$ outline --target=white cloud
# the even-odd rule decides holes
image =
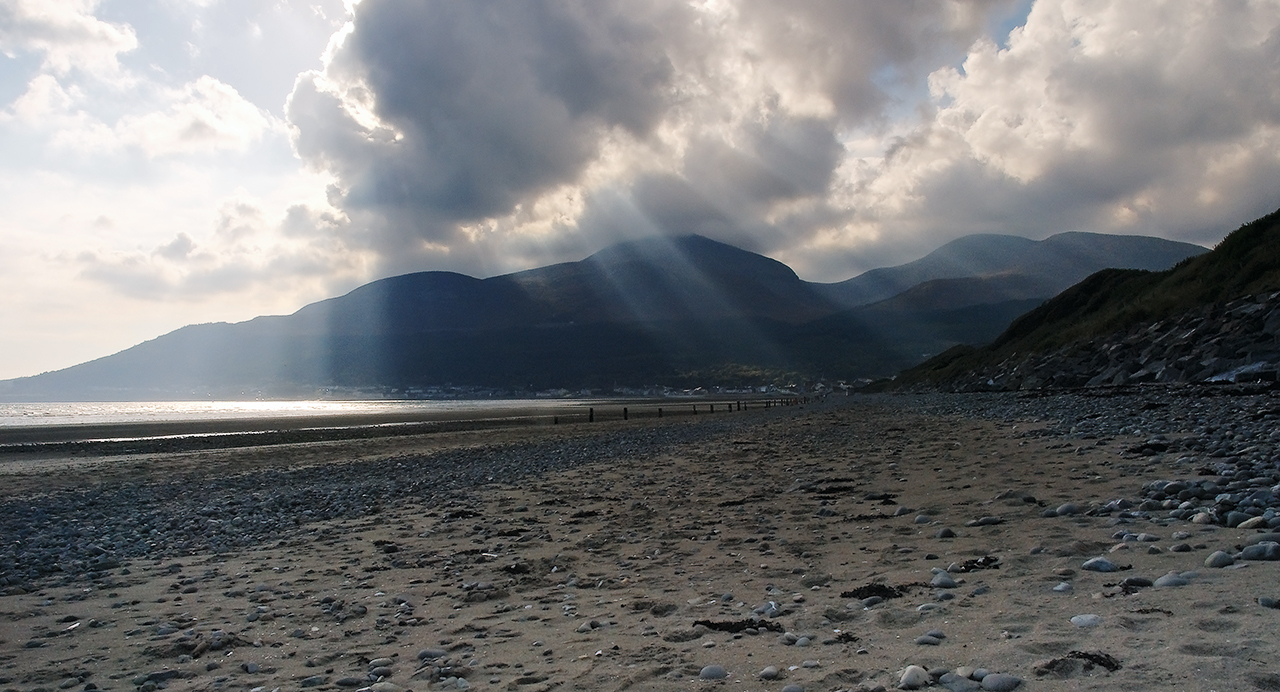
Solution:
[[[320,294],[368,275],[367,257],[355,248],[348,247],[341,236],[348,220],[333,210],[294,204],[277,219],[258,201],[244,196],[223,201],[211,230],[196,237],[183,231],[153,247],[128,250],[84,250],[68,256],[84,277],[137,300],[161,302],[175,301],[196,302],[266,291]]]
[[[1152,234],[1211,245],[1225,232],[1280,205],[1280,3],[1271,0],[1239,3],[1129,2],[1122,0],[1040,0],[1002,48],[986,37],[974,43],[959,68],[941,68],[929,75],[931,106],[920,123],[901,123],[879,147],[860,144],[861,157],[843,162],[836,186],[855,215],[848,227],[786,258],[822,267],[824,252],[846,259],[854,252],[871,252],[874,261],[910,259],[884,256],[895,244],[919,253],[957,236],[979,231],[1041,236],[1069,229]]]
[[[198,80],[166,94],[167,106],[164,110],[151,112],[140,116],[123,118],[116,128],[122,142],[139,148],[150,156],[213,152],[219,150],[243,151],[260,139],[273,124],[268,115],[242,97],[231,87],[209,76],[202,76]]]
[[[47,138],[51,150],[83,156],[136,151],[149,158],[212,153],[220,151],[243,152],[274,128],[283,133],[283,125],[243,98],[229,86],[207,75],[174,89],[157,87],[136,92],[148,98],[134,106],[153,109],[121,115],[115,122],[104,121],[90,112],[93,102],[90,93],[79,87],[65,88],[54,75],[42,74],[33,79],[26,90],[0,118],[16,122],[28,133],[36,133]]]
[[[641,234],[700,232],[775,256],[814,280],[841,280],[861,270],[909,260],[963,233],[998,232],[1038,236],[1071,229],[1148,233],[1212,244],[1227,230],[1280,205],[1280,0],[1035,0],[1024,25],[1007,35],[984,35],[1027,3],[1016,0],[927,0],[909,3],[853,3],[842,0],[584,0],[485,2],[374,0],[313,10],[277,3],[251,13],[222,2],[160,0],[149,6],[188,31],[161,47],[137,44],[149,32],[96,18],[96,3],[0,0],[0,50],[42,60],[19,96],[0,111],[0,142],[11,155],[0,167],[1,288],[30,284],[106,302],[181,323],[291,310],[307,300],[389,273],[439,268],[486,275],[580,257],[614,240]],[[10,308],[0,314],[5,325],[27,322]],[[331,35],[322,69],[315,69],[325,35]],[[74,315],[65,305],[44,314]]]
[[[817,0],[794,3],[689,3],[672,0],[607,3],[501,3],[494,5],[367,0],[356,8],[354,21],[332,42],[325,71],[300,78],[287,109],[298,150],[306,160],[338,176],[342,206],[357,226],[366,227],[388,273],[433,266],[480,272],[518,268],[517,263],[567,259],[621,237],[640,234],[701,232],[750,247],[777,251],[847,220],[849,212],[826,202],[834,172],[842,160],[840,134],[851,128],[877,126],[906,91],[884,84],[884,75],[924,75],[940,56],[954,54],[979,34],[988,13],[1008,2],[925,2],[907,7]]]
[[[119,70],[117,55],[136,49],[138,42],[132,27],[102,21],[94,16],[95,0],[0,0],[0,50],[9,56],[28,51],[42,54],[46,67],[54,72],[63,73],[76,69],[102,74],[110,74]]]

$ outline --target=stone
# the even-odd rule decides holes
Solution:
[[[1245,530],[1252,530],[1260,528],[1267,527],[1269,521],[1266,517],[1260,516],[1253,517],[1240,523],[1237,528]]]
[[[1205,567],[1212,568],[1222,568],[1230,565],[1235,562],[1234,558],[1226,552],[1220,550],[1214,552],[1207,557],[1204,562]]]
[[[1190,583],[1188,579],[1176,572],[1171,572],[1154,580],[1154,586],[1159,587],[1175,587],[1188,585]]]
[[[980,683],[970,679],[966,676],[959,675],[955,672],[948,672],[938,678],[938,685],[951,692],[976,692],[981,689]]]
[[[778,678],[780,673],[779,669],[775,666],[767,666],[757,675],[764,680],[773,680]]]
[[[728,677],[728,672],[723,666],[712,664],[703,667],[699,674],[699,679],[706,680],[720,680]]]
[[[910,665],[905,668],[899,680],[899,689],[910,690],[921,689],[928,685],[931,679],[928,673],[924,668],[917,665]]]
[[[1086,561],[1082,564],[1081,568],[1088,571],[1105,572],[1114,572],[1119,570],[1118,566],[1107,559],[1103,557],[1095,557]]]
[[[984,677],[981,682],[981,689],[993,692],[1010,692],[1018,688],[1022,682],[1021,678],[1003,673],[993,673]]]
[[[1085,628],[1098,626],[1102,621],[1101,616],[1094,614],[1083,614],[1074,616],[1069,620],[1078,627]]]
[[[936,574],[931,581],[931,585],[936,588],[949,589],[956,588],[958,584],[950,574],[946,572],[941,572]]]
[[[1239,559],[1246,560],[1275,561],[1280,559],[1280,543],[1268,541],[1246,546],[1238,555]]]

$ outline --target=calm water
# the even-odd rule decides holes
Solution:
[[[420,400],[336,401],[233,401],[141,402],[8,403],[0,403],[0,427],[188,421],[227,420],[250,420],[268,418],[341,416],[354,414],[455,413],[474,413],[480,416],[500,414],[505,410],[537,408],[549,410],[587,405],[584,400],[551,399],[543,400],[519,400],[426,401]]]

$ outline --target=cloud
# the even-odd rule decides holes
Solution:
[[[614,127],[640,139],[651,134],[672,94],[672,67],[661,46],[662,34],[628,3],[408,3],[385,0],[369,0],[359,5],[352,31],[329,64],[328,73],[304,75],[291,98],[287,113],[298,131],[297,148],[304,157],[336,170],[345,184],[346,206],[408,212],[422,221],[421,232],[430,237],[441,225],[507,213],[521,200],[575,179],[597,154],[602,136]]]
[[[174,156],[208,154],[221,151],[244,152],[270,130],[283,127],[262,110],[245,100],[231,87],[207,75],[177,88],[157,87],[140,91],[137,106],[152,109],[120,115],[114,122],[101,119],[89,111],[93,98],[80,86],[64,87],[54,75],[40,74],[33,79],[26,90],[0,118],[18,124],[29,133],[46,137],[51,151],[87,156],[134,151],[152,159]]]
[[[198,240],[185,232],[178,232],[172,239],[149,250],[115,251],[81,251],[73,257],[81,276],[131,298],[151,302],[174,301],[198,301],[276,289],[294,292],[316,289],[320,292],[358,280],[369,271],[360,252],[344,245],[340,234],[347,220],[330,210],[316,209],[300,204],[288,208],[281,218],[274,218],[253,199],[241,198],[225,200],[210,231]]]
[[[113,73],[119,68],[117,55],[136,49],[138,42],[132,27],[103,21],[93,16],[97,3],[92,0],[0,0],[0,51],[11,57],[20,52],[42,53],[45,66],[54,72],[65,73],[73,69],[96,73]]]
[[[387,273],[439,264],[462,270],[519,268],[517,262],[557,260],[635,234],[699,232],[761,249],[778,249],[849,216],[826,202],[830,185],[844,156],[840,134],[850,128],[874,125],[900,97],[884,75],[925,74],[939,54],[959,50],[980,33],[988,13],[1008,2],[933,2],[893,8],[815,0],[800,3],[692,4],[678,1],[413,3],[396,0],[367,0],[356,7],[354,21],[336,37],[325,70],[301,76],[286,108],[300,156],[338,177],[338,203],[383,257]]]
[[[974,45],[960,67],[935,70],[929,80],[936,111],[931,119],[901,139],[875,169],[858,181],[868,192],[856,198],[866,208],[887,211],[890,219],[936,238],[949,218],[959,233],[980,229],[1039,234],[1071,229],[1151,233],[1211,243],[1231,226],[1275,208],[1280,177],[1280,87],[1280,4],[1273,2],[1213,4],[1040,0],[1023,26],[1010,34],[1007,49],[983,39]]]

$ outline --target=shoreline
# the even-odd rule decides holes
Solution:
[[[534,401],[485,409],[457,409],[421,411],[244,417],[167,421],[11,426],[0,427],[0,460],[23,455],[54,456],[61,454],[94,455],[165,452],[412,435],[502,427],[520,427],[604,421],[730,413],[789,404],[777,397],[752,398],[660,399],[612,399],[562,404]]]

